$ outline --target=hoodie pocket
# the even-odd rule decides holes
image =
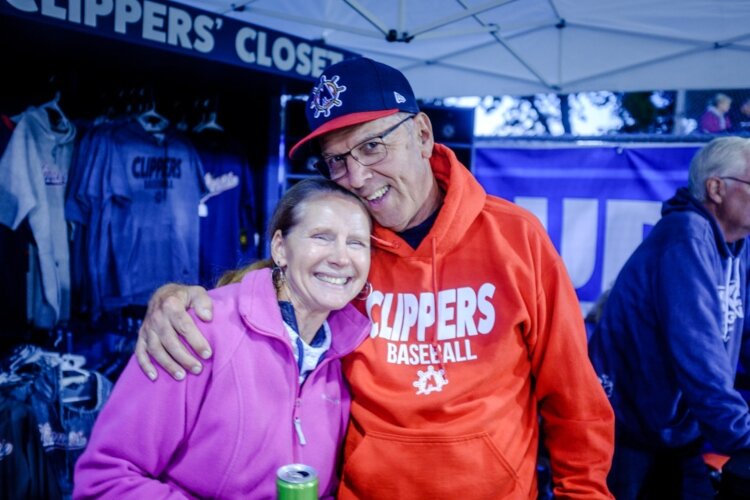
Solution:
[[[441,498],[490,499],[519,497],[517,473],[486,433],[446,437],[402,436],[370,432],[364,438],[344,464],[343,477],[344,487],[358,498]]]

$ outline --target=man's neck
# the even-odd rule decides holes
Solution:
[[[436,179],[433,174],[430,177],[430,186],[427,197],[421,207],[417,212],[412,220],[403,231],[406,231],[420,225],[439,209],[442,205],[445,195],[443,191],[439,187]]]

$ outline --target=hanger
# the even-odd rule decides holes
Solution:
[[[138,113],[137,120],[145,131],[155,134],[163,132],[170,125],[170,121],[161,114],[156,111],[156,102],[154,90],[141,87],[142,88],[131,89],[130,93],[131,99],[134,99],[134,104],[137,104],[136,109]]]
[[[208,115],[208,119],[205,119],[205,114],[203,120],[199,123],[193,128],[193,132],[199,133],[205,130],[209,130],[224,131],[224,128],[216,122],[217,112],[210,112]]]
[[[17,347],[10,359],[9,372],[15,372],[23,366],[44,361],[51,365],[56,365],[60,359],[60,354],[55,352],[46,351],[39,347],[30,344]]]
[[[150,133],[156,133],[163,132],[169,125],[169,120],[157,112],[153,103],[150,107],[138,115],[137,120],[143,128],[145,130]]]
[[[201,120],[193,129],[193,133],[199,133],[206,130],[213,130],[223,132],[224,128],[217,122],[217,115],[219,104],[218,97],[195,100],[195,107],[201,112]]]
[[[92,389],[87,385],[91,379],[91,373],[82,367],[86,362],[85,356],[70,354],[62,354],[60,361],[60,401],[63,403],[69,403],[87,401],[91,399]]]
[[[55,131],[64,131],[68,129],[70,124],[69,120],[63,112],[59,105],[61,95],[60,91],[56,91],[53,99],[39,106],[46,111],[50,121],[50,124]]]
[[[9,364],[7,370],[0,372],[0,385],[17,382],[23,380],[22,376],[18,375],[17,370],[22,366],[28,363],[31,363],[40,358],[41,349],[32,345],[21,345],[16,348],[9,359]]]
[[[0,374],[0,385],[7,383],[11,383],[23,380],[24,374],[19,372],[23,367],[34,364],[45,364],[48,366],[55,366],[60,363],[61,357],[59,353],[47,351],[37,346],[31,344],[18,346],[9,359],[8,369]]]
[[[14,383],[24,380],[24,375],[17,373],[21,368],[28,365],[41,363],[58,368],[60,376],[60,401],[64,403],[70,403],[90,400],[95,391],[88,382],[92,380],[91,372],[83,368],[87,360],[83,355],[69,354],[62,354],[52,351],[48,351],[33,345],[23,345],[16,348],[11,356],[8,370],[0,373],[0,385]]]

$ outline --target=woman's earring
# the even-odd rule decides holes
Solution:
[[[369,297],[372,292],[373,288],[370,282],[368,281],[367,281],[364,286],[363,288],[355,298],[358,300],[365,300]]]
[[[286,280],[284,270],[274,262],[272,269],[272,280],[276,288],[279,289],[284,284]]]

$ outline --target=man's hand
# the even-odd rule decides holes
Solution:
[[[189,286],[173,284],[167,284],[156,290],[150,300],[144,321],[139,331],[135,352],[139,365],[146,375],[152,380],[157,379],[157,371],[149,358],[149,354],[178,381],[185,377],[185,368],[196,374],[201,373],[202,365],[188,350],[179,336],[181,335],[193,350],[206,360],[211,356],[210,347],[187,312],[192,306],[199,318],[209,322],[212,317],[212,302],[205,289],[199,286]]]

